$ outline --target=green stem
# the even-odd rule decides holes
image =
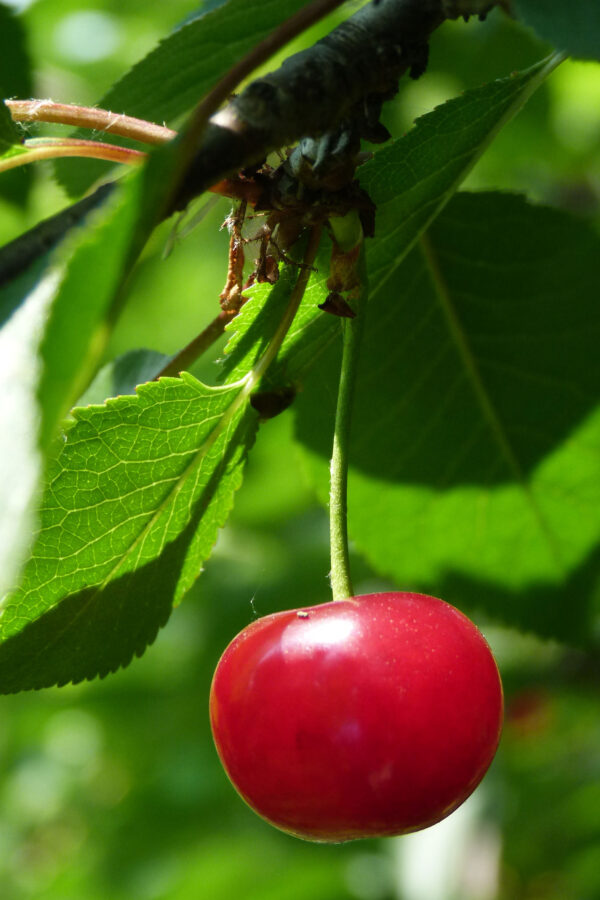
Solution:
[[[335,421],[333,446],[330,467],[330,542],[331,564],[330,581],[334,601],[343,600],[354,595],[350,575],[347,523],[347,490],[348,458],[351,421],[360,348],[364,331],[368,293],[368,287],[363,245],[359,265],[361,284],[355,319],[342,319],[343,341],[343,351]]]

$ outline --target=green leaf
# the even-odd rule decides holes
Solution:
[[[40,337],[48,308],[52,301],[55,285],[51,279],[34,288],[23,286],[28,293],[28,302],[19,308],[5,290],[0,292],[0,305],[2,326],[0,330],[0,406],[2,413],[2,427],[0,431],[0,467],[2,474],[0,481],[0,595],[11,586],[28,551],[36,525],[35,500],[39,477],[43,463],[38,444],[39,412],[36,394],[40,376],[37,354]],[[22,285],[20,281],[14,286],[19,293]]]
[[[168,378],[140,387],[136,396],[110,399],[105,406],[74,410],[75,420],[67,430],[64,446],[51,468],[41,513],[41,530],[18,590],[5,601],[0,620],[0,692],[12,692],[101,676],[127,664],[135,654],[141,654],[167,619],[173,603],[177,603],[195,580],[233,503],[233,494],[240,484],[247,450],[253,439],[258,416],[248,407],[245,383],[211,390],[186,373],[180,379]]]
[[[600,366],[597,361],[600,326],[597,287],[600,276],[600,243],[591,228],[561,212],[530,206],[520,197],[497,194],[459,194],[431,228],[427,236],[390,278],[373,285],[353,425],[350,483],[350,528],[352,537],[376,569],[406,587],[433,591],[459,606],[481,607],[511,623],[563,638],[582,637],[589,625],[593,576],[588,563],[600,539]],[[327,495],[327,469],[339,362],[331,352],[321,357],[297,403],[297,435],[304,446],[307,463],[324,502]],[[564,589],[584,574],[588,579],[588,591],[573,597]]]
[[[138,63],[99,100],[97,106],[160,123],[175,124],[178,119],[196,105],[208,90],[248,51],[281,23],[305,4],[306,0],[230,0],[222,6],[190,21],[163,40],[154,50]],[[107,164],[91,160],[71,160],[58,162],[56,168],[61,183],[72,196],[80,194],[107,171]],[[90,137],[89,133],[78,129],[73,135]],[[139,146],[123,141],[119,141],[128,146]]]
[[[21,288],[21,295],[16,288],[10,285],[11,281],[19,280],[23,275],[27,284],[33,284],[47,265],[52,252],[76,226],[81,224],[88,214],[101,205],[114,188],[113,184],[104,184],[94,192],[76,203],[41,221],[35,226],[0,248],[0,287],[2,295],[9,294],[12,299],[8,301],[0,299],[0,303],[3,307],[21,302],[24,294]],[[33,279],[27,275],[28,270],[33,273]],[[19,148],[13,148],[10,153]]]
[[[3,492],[19,497],[19,508],[31,511],[36,487],[57,428],[64,415],[86,387],[96,367],[121,304],[125,279],[155,224],[169,194],[178,163],[180,142],[176,140],[154,152],[145,167],[124,179],[103,197],[104,202],[88,214],[87,227],[76,228],[49,258],[43,233],[40,237],[39,254],[27,270],[0,290],[0,307],[7,350],[0,358],[0,402],[3,408],[4,439],[0,447],[0,466],[7,477],[3,481]],[[24,515],[16,527],[11,514],[12,504],[1,504],[2,531],[15,531],[14,539],[1,547],[2,559],[10,559],[5,571],[0,564],[0,590],[4,593],[20,562],[26,545],[25,535],[31,526],[31,515]],[[13,243],[19,246],[27,236]],[[15,391],[15,380],[21,383]]]
[[[0,101],[13,97],[26,98],[32,95],[31,65],[26,45],[26,36],[22,18],[16,16],[10,8],[0,3]],[[19,171],[5,174],[0,178],[0,196],[10,201],[21,205],[25,203],[32,183],[32,173],[28,171]],[[0,102],[0,156],[12,144],[18,144],[21,136],[6,106]]]
[[[553,45],[558,49],[578,58],[600,60],[600,7],[597,0],[579,0],[575,3],[557,2],[557,0],[514,0],[515,11],[518,17],[534,28],[540,37]]]
[[[0,135],[0,164],[4,161],[20,155],[26,155],[28,152],[27,148],[14,141],[9,140],[11,136],[8,128],[2,128],[2,120],[8,115],[8,110],[4,104],[0,102],[0,132],[3,132]],[[6,173],[2,171],[1,178],[6,178]],[[5,124],[12,124],[12,119],[11,122]]]
[[[86,225],[61,246],[49,277],[55,279],[55,296],[39,348],[43,368],[38,391],[42,415],[39,441],[44,449],[48,447],[61,420],[89,383],[105,345],[110,326],[120,300],[119,290],[130,259],[131,245],[140,213],[143,191],[143,180],[135,177],[121,184],[105,202],[100,210],[87,219]],[[93,289],[82,292],[82,286],[92,285]]]
[[[529,98],[561,61],[560,57],[553,56],[524,71],[479,87],[445,103],[417,120],[415,128],[402,139],[394,142],[382,150],[360,170],[360,181],[377,206],[376,240],[369,249],[369,276],[372,286],[379,288],[385,281],[396,277],[398,267],[418,238],[448,201],[504,125],[522,108]]]
[[[109,207],[96,214],[102,221],[92,233],[79,230],[61,251],[54,265],[49,265],[48,254],[42,254],[31,268],[0,289],[0,404],[3,426],[0,432],[0,465],[3,476],[0,482],[0,593],[4,593],[11,585],[28,550],[36,528],[35,501],[46,453],[59,420],[80,392],[82,374],[94,360],[89,351],[106,312],[107,293],[102,291],[103,281],[119,264],[118,230],[127,220],[122,204],[113,199]],[[91,291],[83,303],[78,277],[84,272],[83,284],[87,284],[89,274],[96,276],[97,269],[102,269],[96,291]],[[96,252],[97,265],[92,264]]]

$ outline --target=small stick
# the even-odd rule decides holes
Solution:
[[[153,145],[162,144],[176,136],[176,132],[169,128],[137,118],[112,112],[105,109],[58,103],[48,100],[33,99],[29,100],[4,100],[5,104],[9,110],[14,121],[19,122],[43,122],[77,126],[83,128],[88,128]]]

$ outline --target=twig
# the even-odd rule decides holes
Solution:
[[[295,142],[306,135],[317,136],[326,133],[343,120],[362,111],[368,99],[375,106],[374,115],[378,117],[377,105],[394,94],[401,75],[409,69],[415,78],[425,69],[428,37],[449,15],[441,0],[381,0],[364,7],[312,47],[288,58],[279,69],[254,81],[236,98],[212,118],[203,134],[202,143],[188,171],[173,209],[182,208],[195,196],[223,176],[258,162],[270,151]]]
[[[253,82],[230,104],[208,121],[231,90],[234,82],[267,56],[264,47],[260,45],[213,90],[198,107],[186,136],[178,184],[173,185],[171,201],[162,212],[165,218],[186,206],[196,196],[235,173],[262,160],[270,151],[294,142],[307,135],[319,135],[374,97],[378,103],[394,92],[399,76],[410,67],[416,75],[423,64],[428,35],[446,18],[484,13],[494,5],[506,6],[499,0],[380,0],[365,7],[312,47],[287,59],[277,71]],[[44,233],[56,243],[69,221],[81,219],[110,189],[104,186],[101,194],[74,205],[70,212],[44,223]],[[35,256],[35,246],[22,254],[22,266],[15,268],[11,245],[8,256],[0,253],[0,281],[15,274]],[[339,0],[320,0],[300,10],[321,16],[339,4]],[[270,51],[284,44],[291,36],[284,23],[269,43]],[[299,27],[296,20],[296,33],[306,26],[306,21]],[[202,132],[199,149],[195,144]]]
[[[0,172],[40,161],[68,157],[101,159],[106,161],[134,165],[142,164],[147,157],[145,152],[101,142],[68,138],[43,138],[27,140],[23,146],[26,151],[17,153],[15,155],[6,157],[0,161]]]
[[[187,126],[184,131],[181,152],[181,173],[173,191],[174,203],[168,214],[187,205],[187,201],[182,205],[177,202],[178,190],[185,181],[187,171],[194,159],[198,143],[209,128],[210,119],[244,79],[290,41],[341,4],[345,0],[314,0],[271,33],[228,71],[225,75],[200,102],[195,109]],[[229,166],[213,179],[213,183],[243,167],[244,166]],[[196,195],[206,190],[206,183]]]
[[[14,121],[19,122],[41,122],[62,124],[88,128],[153,145],[162,144],[176,136],[176,132],[169,128],[137,118],[111,112],[104,109],[57,103],[50,100],[31,99],[33,100],[4,100],[5,104],[8,108]]]

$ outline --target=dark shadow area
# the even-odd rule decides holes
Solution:
[[[497,486],[526,479],[539,463],[566,441],[595,410],[600,398],[600,307],[597,301],[597,286],[600,281],[600,244],[591,226],[557,210],[530,206],[516,194],[457,194],[427,234],[445,297],[441,301],[422,251],[417,247],[381,288],[374,283],[361,359],[351,439],[351,465],[382,480],[425,485],[442,491],[462,485]],[[341,352],[337,342],[319,357],[296,401],[296,433],[300,441],[327,460],[330,456],[335,402]]]

